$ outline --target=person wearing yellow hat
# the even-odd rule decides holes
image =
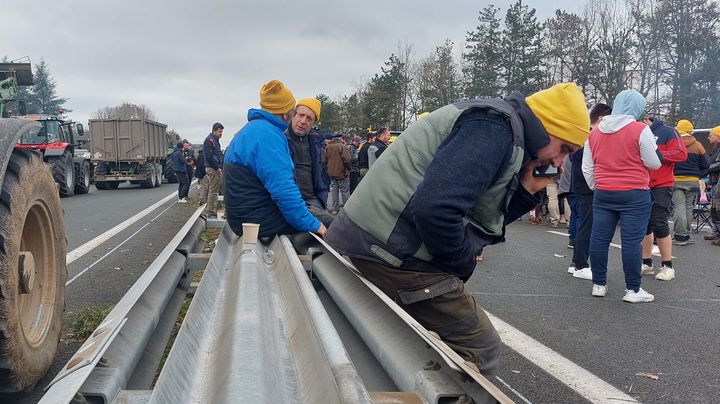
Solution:
[[[673,211],[673,245],[684,246],[696,242],[691,237],[692,230],[691,226],[696,198],[700,193],[700,178],[705,176],[710,164],[704,146],[693,136],[694,126],[689,120],[681,119],[675,129],[681,134],[682,141],[687,151],[687,159],[674,165],[674,185],[672,197]]]
[[[649,170],[656,170],[661,167],[661,158],[651,129],[641,121],[645,115],[646,99],[636,90],[623,90],[614,98],[611,115],[604,117],[592,131],[584,146],[582,169],[589,187],[594,190],[593,201],[593,220],[589,252],[593,284],[591,294],[596,297],[604,297],[607,292],[607,267],[609,247],[619,221],[622,225],[621,237],[623,269],[625,276],[625,295],[622,300],[632,303],[652,302],[655,297],[641,287],[642,244],[650,217],[652,202]]]
[[[713,147],[710,158],[710,166],[708,170],[710,178],[710,184],[712,188],[712,195],[710,212],[711,220],[712,234],[704,237],[708,240],[711,240],[713,245],[720,246],[720,183],[719,179],[720,175],[720,125],[711,129],[708,141]]]
[[[322,153],[325,141],[323,136],[313,129],[313,125],[319,120],[321,113],[321,102],[314,98],[304,98],[299,100],[291,116],[291,123],[285,132],[294,166],[295,181],[310,212],[316,217],[327,227],[332,223],[334,216],[326,210],[328,195],[328,188],[322,178]]]
[[[492,377],[498,364],[500,338],[485,312],[477,305],[464,284],[471,276],[484,247],[504,241],[506,227],[540,203],[540,192],[550,180],[547,176],[534,176],[533,171],[542,165],[560,167],[565,156],[577,150],[587,139],[590,124],[584,94],[574,83],[562,83],[527,97],[517,91],[505,98],[468,100],[445,106],[419,119],[406,129],[372,165],[328,230],[326,240],[340,252],[349,256],[356,268],[430,330],[436,332],[465,359],[473,362],[484,375]]]
[[[229,226],[237,235],[243,235],[242,223],[252,223],[259,224],[259,237],[269,237],[279,234],[289,234],[301,232],[316,232],[323,235],[327,229],[309,210],[295,181],[294,165],[291,157],[287,139],[284,133],[288,128],[287,122],[296,102],[292,92],[279,80],[271,80],[260,88],[260,109],[250,108],[247,116],[248,122],[235,136],[226,150],[223,169],[224,175],[226,219]]]

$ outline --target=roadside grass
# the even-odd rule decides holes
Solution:
[[[110,312],[114,306],[112,305],[86,305],[77,312],[70,324],[70,336],[79,341],[85,341],[101,323]]]

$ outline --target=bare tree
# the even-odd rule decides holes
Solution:
[[[127,102],[125,102],[120,105],[112,107],[110,106],[98,109],[92,116],[93,118],[98,119],[145,119],[154,121],[157,120],[154,112],[144,105],[139,105]]]

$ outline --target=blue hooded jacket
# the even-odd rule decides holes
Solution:
[[[183,143],[177,143],[176,147],[173,153],[171,158],[172,162],[173,171],[178,172],[187,172],[186,163],[184,157]]]
[[[249,222],[260,224],[260,236],[264,237],[288,232],[288,224],[297,232],[308,231],[317,231],[321,222],[309,212],[294,179],[294,166],[284,132],[287,128],[286,124],[270,113],[256,109],[249,109],[248,114],[248,122],[235,136],[226,150],[224,162],[225,202],[228,224],[237,233],[241,233],[242,223]]]

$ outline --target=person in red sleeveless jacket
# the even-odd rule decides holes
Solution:
[[[582,166],[584,175],[590,188],[595,190],[593,198],[593,223],[589,250],[593,280],[592,296],[603,297],[607,294],[607,266],[609,246],[619,222],[621,229],[622,259],[626,286],[623,300],[632,303],[652,302],[655,297],[641,288],[642,241],[645,235],[651,210],[652,198],[649,185],[650,179],[649,169],[656,170],[662,165],[662,156],[658,151],[652,131],[641,121],[645,115],[646,100],[638,91],[624,89],[614,100],[612,114],[604,118],[597,127],[592,130],[586,143]]]

